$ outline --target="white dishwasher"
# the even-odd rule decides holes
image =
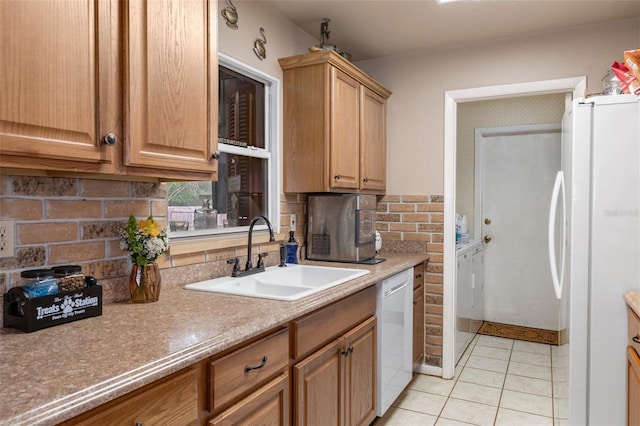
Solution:
[[[376,307],[377,323],[377,376],[376,390],[377,404],[376,415],[381,417],[405,388],[412,378],[412,339],[413,317],[413,269],[408,269],[377,283],[377,303]]]

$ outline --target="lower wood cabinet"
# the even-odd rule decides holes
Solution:
[[[301,425],[368,425],[375,417],[375,383],[376,317],[372,317],[348,333],[322,348],[294,366],[293,372],[295,395],[295,423]]]
[[[375,419],[376,337],[375,296],[375,287],[371,287],[304,317],[292,322],[291,327],[295,342],[292,348],[294,364],[293,369],[293,420],[295,425],[368,425]]]
[[[640,425],[640,358],[633,347],[629,346],[627,348],[627,370],[628,374],[627,383],[628,397],[627,406],[627,424],[631,426]]]
[[[243,425],[290,425],[290,413],[291,409],[289,387],[289,376],[286,372],[284,373],[253,392],[212,419],[206,424],[210,426]]]
[[[640,319],[630,307],[627,308],[628,318],[628,328],[629,346],[627,346],[627,425],[634,426],[640,425],[640,355]]]
[[[61,424],[64,425],[102,425],[134,425],[141,424],[146,426],[153,425],[199,425],[198,388],[199,364],[185,369],[94,409]]]
[[[375,285],[292,321],[276,329],[234,347],[96,408],[63,423],[63,425],[196,425],[218,426],[227,425],[322,425],[368,425],[375,419],[376,383],[376,300]]]
[[[413,306],[413,337],[412,341],[413,355],[413,369],[415,370],[419,365],[423,363],[424,357],[425,335],[425,307],[424,284],[424,264],[421,264],[414,267]]]

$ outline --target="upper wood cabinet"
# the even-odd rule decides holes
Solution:
[[[25,167],[63,169],[70,164],[73,168],[88,171],[113,171],[113,148],[101,143],[99,131],[113,126],[114,122],[109,122],[111,112],[108,96],[111,70],[102,58],[110,52],[111,23],[109,19],[109,6],[107,2],[87,1],[59,2],[1,1],[0,6],[0,55],[3,64],[0,71],[0,162],[4,168],[24,163]]]
[[[158,167],[172,169],[215,172],[216,162],[210,157],[217,148],[217,56],[215,23],[217,19],[217,3],[199,0],[183,2],[131,0],[128,3],[126,26],[127,77],[125,81],[125,108],[128,119],[125,123],[125,135],[129,139],[125,147],[125,162],[127,166]]]
[[[217,162],[211,156],[217,151],[217,4],[208,0],[190,0],[181,2],[132,0],[128,2],[81,0],[70,2],[0,2],[0,54],[5,65],[0,70],[0,162],[4,168],[105,174],[171,180],[209,180],[217,178]]]
[[[384,194],[386,186],[386,100],[392,93],[335,52],[323,51],[278,59],[283,70],[284,116],[284,160],[284,192],[363,192]]]

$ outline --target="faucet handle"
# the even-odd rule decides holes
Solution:
[[[227,259],[227,264],[233,264],[232,277],[235,277],[240,270],[240,267],[239,260],[237,257],[233,257],[235,258]]]
[[[279,267],[285,267],[287,266],[285,262],[286,255],[285,246],[284,242],[281,242],[280,245],[279,256],[280,254],[280,260]]]
[[[264,253],[259,253],[258,255],[258,259],[257,268],[264,268],[264,263],[263,258],[269,255],[266,252]]]

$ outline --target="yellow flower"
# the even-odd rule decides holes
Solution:
[[[143,232],[153,237],[157,237],[160,233],[160,229],[158,223],[153,220],[153,219],[149,218],[145,220],[138,221],[138,228]]]

